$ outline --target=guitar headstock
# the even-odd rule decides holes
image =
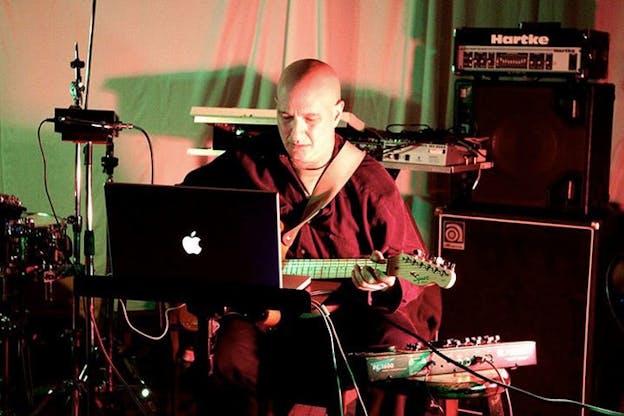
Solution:
[[[425,286],[435,284],[443,288],[449,288],[453,286],[456,280],[455,266],[446,262],[442,259],[438,257],[429,259],[422,255],[410,255],[403,253],[388,260],[387,274],[397,276],[409,281],[417,285]]]

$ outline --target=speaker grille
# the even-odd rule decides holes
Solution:
[[[568,214],[585,216],[606,208],[610,199],[608,194],[614,90],[613,84],[552,82],[459,80],[456,84],[455,124],[470,134],[490,137],[490,150],[495,167],[483,172],[475,190],[461,198],[454,198],[459,206],[491,208],[507,212]]]
[[[624,309],[620,304],[624,291],[615,287],[622,281],[615,281],[613,265],[624,265],[624,213],[618,211],[598,220],[540,220],[528,217],[438,210],[437,253],[445,259],[456,264],[457,282],[451,289],[442,291],[443,313],[440,331],[440,339],[469,337],[483,335],[500,335],[503,341],[531,340],[536,342],[538,365],[518,368],[510,372],[512,385],[546,397],[571,399],[624,412],[624,362],[621,357],[624,346]],[[512,391],[513,413],[535,416],[580,416],[589,414],[578,407],[543,402]]]

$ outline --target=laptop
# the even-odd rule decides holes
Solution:
[[[226,302],[232,297],[239,299],[247,294],[264,293],[268,290],[286,288],[303,288],[310,282],[306,277],[284,279],[281,271],[279,198],[276,192],[234,189],[119,183],[107,183],[105,187],[106,211],[108,223],[108,241],[112,279],[128,292],[128,298],[167,300],[216,299]]]

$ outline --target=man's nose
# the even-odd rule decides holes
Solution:
[[[296,117],[293,120],[293,125],[292,136],[294,144],[302,144],[305,139],[307,126],[304,120],[300,118]]]

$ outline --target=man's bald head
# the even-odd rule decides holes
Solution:
[[[340,96],[340,84],[337,74],[327,63],[314,59],[305,59],[294,62],[285,68],[278,83],[277,92],[277,122],[280,135],[292,162],[297,169],[316,169],[325,166],[331,158],[335,139],[335,128],[338,123],[344,107],[344,103]]]
[[[315,90],[320,93],[324,93],[336,103],[341,97],[341,88],[338,76],[332,67],[322,61],[315,59],[304,59],[293,62],[283,70],[278,83],[277,92],[277,98],[278,102],[291,92],[294,88],[305,88]]]

